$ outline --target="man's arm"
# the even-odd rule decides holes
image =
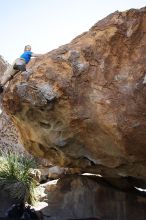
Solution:
[[[42,55],[43,54],[38,54],[32,53],[32,55],[30,56],[34,57],[38,57]]]

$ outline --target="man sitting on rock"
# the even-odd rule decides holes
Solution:
[[[41,55],[42,54],[36,54],[32,52],[31,51],[31,47],[30,45],[26,45],[24,49],[24,53],[19,57],[21,58],[17,58],[11,66],[9,67],[8,68],[4,74],[1,81],[0,86],[0,93],[2,93],[4,88],[5,84],[13,78],[15,74],[19,72],[19,71],[22,72],[26,71],[26,64],[28,64],[31,59],[31,57],[37,57]]]

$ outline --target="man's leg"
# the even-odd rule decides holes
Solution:
[[[4,74],[1,80],[1,84],[0,82],[1,86],[4,86],[18,71],[13,69],[13,66],[12,66],[8,67],[8,68]]]
[[[9,66],[5,72],[1,80],[0,85],[0,93],[2,93],[4,89],[5,84],[12,79],[15,74],[19,72],[19,70],[17,70],[13,69],[13,65],[11,66]]]
[[[8,67],[3,76],[0,83],[0,93],[4,92],[3,91],[3,88],[7,82],[11,80],[14,76],[15,75],[19,72],[26,71],[26,64],[24,59],[19,58],[15,60],[12,65]]]

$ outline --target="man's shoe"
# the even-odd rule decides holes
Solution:
[[[4,88],[3,87],[0,83],[0,93],[3,93]]]

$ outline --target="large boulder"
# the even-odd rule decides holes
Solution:
[[[76,167],[80,168],[84,171],[98,173],[105,177],[130,176],[137,178],[145,179],[146,174],[146,86],[144,83],[144,79],[146,72],[146,7],[139,10],[134,9],[123,12],[116,12],[108,16],[94,25],[89,31],[82,34],[66,45],[60,47],[34,60],[30,66],[33,72],[28,81],[24,79],[23,75],[19,74],[12,80],[4,95],[3,102],[5,109],[10,116],[20,132],[24,146],[31,153],[37,156],[48,159],[52,164],[64,167]]]

